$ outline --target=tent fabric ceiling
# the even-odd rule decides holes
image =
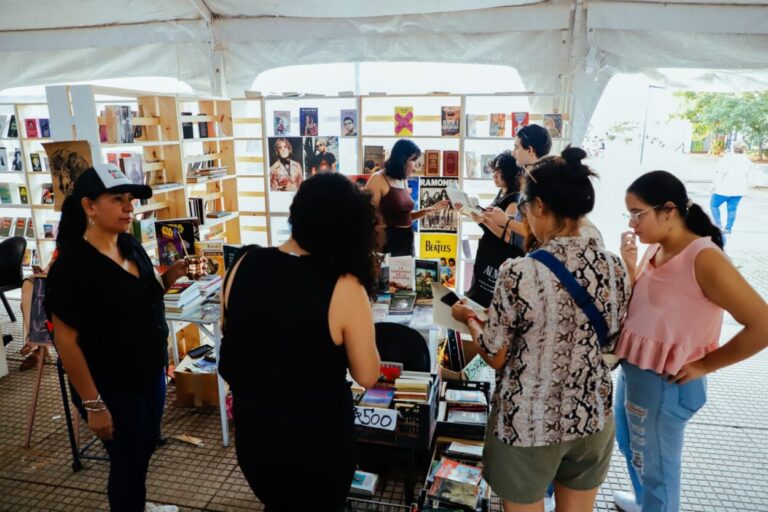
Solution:
[[[369,2],[354,0],[39,0],[32,2],[0,0],[0,11],[11,14],[0,18],[0,84],[7,87],[133,76],[167,76],[183,80],[200,92],[239,94],[264,70],[292,64],[367,61],[469,62],[515,66],[529,90],[574,94],[574,138],[577,142],[607,81],[617,72],[642,72],[665,81],[668,77],[662,68],[733,69],[735,74],[712,72],[691,73],[691,79],[742,87],[764,87],[768,80],[768,0],[738,0],[738,4],[715,0],[675,0],[660,2],[649,0],[440,0]]]

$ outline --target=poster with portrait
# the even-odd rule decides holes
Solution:
[[[357,109],[344,109],[340,111],[340,132],[342,137],[346,137],[357,136],[358,130]]]
[[[318,136],[318,108],[300,108],[300,128],[302,136]]]
[[[304,179],[303,164],[304,160],[303,141],[301,137],[268,137],[270,190],[274,192],[296,192]]]
[[[338,172],[339,164],[338,160],[339,148],[339,141],[337,136],[331,137],[304,137],[305,174],[307,178],[319,172]]]
[[[456,263],[458,260],[458,242],[456,234],[429,233],[431,234],[420,234],[418,257],[424,259],[435,259],[440,261],[440,283],[449,288],[455,289],[456,283]]]
[[[563,121],[562,114],[554,113],[549,114],[544,114],[544,126],[548,131],[550,135],[553,139],[562,138],[562,131]]]
[[[290,135],[291,125],[291,111],[274,111],[273,116],[273,132],[275,136],[286,135]]]
[[[93,162],[90,145],[87,141],[65,141],[61,142],[43,143],[49,161],[53,183],[54,211],[60,211],[65,198],[72,193],[75,181],[86,170],[92,166]]]
[[[449,186],[458,188],[458,178],[450,177],[424,177],[420,178],[419,205],[419,209],[429,208],[443,200],[448,199],[447,189]],[[458,221],[459,215],[457,211],[450,207],[433,212],[421,218],[420,225],[420,232],[441,232],[456,233],[458,228]]]

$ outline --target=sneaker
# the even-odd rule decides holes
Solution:
[[[624,512],[641,512],[641,506],[636,503],[634,494],[627,492],[618,491],[614,493],[614,502],[618,509]]]
[[[178,512],[178,507],[174,505],[157,505],[150,502],[145,502],[145,512]]]
[[[556,506],[555,498],[554,495],[552,496],[545,496],[544,501],[544,508],[545,512],[555,512]]]

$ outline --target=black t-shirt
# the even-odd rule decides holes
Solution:
[[[138,278],[125,270],[86,241],[79,240],[67,251],[63,251],[51,267],[47,279],[45,306],[49,317],[55,316],[78,331],[77,341],[88,365],[96,386],[139,391],[152,384],[162,371],[166,360],[168,331],[163,300],[164,288],[145,250],[135,238],[128,234],[120,234],[118,244],[123,255],[135,262],[141,274]]]

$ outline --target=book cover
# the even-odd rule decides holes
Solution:
[[[195,242],[195,254],[205,257],[207,261],[206,265],[207,265],[206,271],[208,275],[216,275],[223,276],[225,272],[224,263],[224,244],[223,240],[209,240],[205,241]]]
[[[43,144],[45,150],[51,164],[52,187],[55,192],[52,203],[43,204],[54,204],[54,211],[61,211],[61,206],[65,198],[69,196],[72,192],[76,181],[83,172],[93,165],[93,160],[89,142],[83,141],[50,142]]]
[[[436,477],[428,491],[428,495],[437,500],[475,510],[480,492],[480,487],[466,483],[458,482],[444,478]]]
[[[490,116],[489,135],[493,137],[494,136],[498,136],[502,137],[505,136],[506,113],[491,113]]]
[[[465,161],[465,177],[470,178],[480,178],[480,161],[476,152],[472,151],[464,151]]]
[[[48,220],[43,225],[43,230],[44,238],[51,239],[55,239],[57,235],[59,222],[55,220]]]
[[[414,114],[412,106],[394,107],[394,133],[398,136],[404,136],[413,135],[413,128]]]
[[[306,108],[300,108],[300,128],[302,136],[317,136],[319,131],[318,122],[318,108],[312,107],[308,107]]]
[[[40,137],[45,138],[50,138],[50,123],[48,118],[41,118],[38,120],[40,131]]]
[[[26,185],[22,184],[17,184],[17,192],[19,199],[19,204],[25,205],[30,204],[29,197],[28,189]]]
[[[155,218],[151,217],[150,218],[134,219],[132,222],[132,229],[131,231],[134,237],[141,243],[147,243],[156,240],[155,223]]]
[[[11,184],[7,183],[0,183],[0,204],[12,204]]]
[[[4,138],[7,137],[8,118],[8,114],[1,114],[0,112],[0,138]]]
[[[389,289],[390,293],[394,293],[398,291],[413,291],[415,287],[414,284],[414,258],[410,256],[389,257]]]
[[[519,129],[529,124],[529,112],[512,112],[511,115],[512,126],[511,124],[512,132],[512,137],[516,137]]]
[[[0,220],[0,237],[7,237],[11,236],[11,232],[14,224],[14,217],[2,217]]]
[[[416,300],[416,292],[399,291],[393,294],[389,309],[389,314],[399,315],[412,314]]]
[[[13,151],[13,158],[11,162],[11,171],[23,171],[23,165],[22,154],[20,148],[15,148]]]
[[[375,493],[378,480],[378,475],[372,473],[356,470],[354,474],[350,489],[350,493],[365,496],[373,496]]]
[[[33,239],[36,238],[36,235],[34,227],[34,223],[33,218],[29,217],[27,221],[25,228],[25,232],[24,234],[25,238]]]
[[[563,121],[562,114],[554,113],[544,114],[543,122],[544,126],[548,131],[553,139],[556,138],[562,138],[562,133]]]
[[[450,404],[458,404],[487,405],[486,395],[482,391],[478,390],[447,389],[445,393],[445,400]]]
[[[443,171],[442,175],[450,177],[459,177],[459,152],[456,150],[443,150]]]
[[[373,145],[366,145],[364,148],[364,174],[372,174],[379,170],[383,167],[385,159],[385,150],[383,146]]]
[[[417,295],[417,304],[431,305],[433,299],[431,282],[439,282],[440,271],[439,273],[439,260],[419,259],[415,259],[415,291]]]
[[[194,243],[199,240],[198,222],[196,218],[179,218],[181,219],[157,220],[155,223],[156,238],[158,246],[158,253],[161,267],[168,267],[180,259],[188,255],[194,254]]]
[[[145,175],[143,171],[143,155],[138,153],[122,153],[120,156],[118,165],[131,182],[138,185],[145,185]]]
[[[357,109],[342,109],[340,112],[340,132],[342,137],[358,136],[358,130]]]
[[[456,263],[458,260],[458,242],[456,234],[440,233],[424,233],[420,235],[419,248],[419,258],[428,259],[437,259],[440,263],[440,283],[449,288],[455,288]]]
[[[30,159],[33,173],[34,172],[42,172],[42,165],[40,155],[39,153],[30,153]]]
[[[41,204],[54,204],[54,188],[52,183],[43,183],[41,186]]]
[[[424,176],[440,176],[440,150],[424,150]]]
[[[304,150],[302,137],[268,137],[270,190],[282,192],[289,191],[297,191],[304,178]]]
[[[11,115],[10,120],[8,124],[8,132],[7,134],[8,138],[17,138],[18,136],[18,127],[15,115]]]
[[[483,445],[475,445],[456,442],[451,442],[446,451],[446,453],[456,455],[462,458],[466,457],[480,460],[482,457],[483,449]]]
[[[458,136],[460,132],[461,106],[443,106],[441,109],[441,132],[443,136]]]
[[[37,118],[27,118],[24,120],[26,136],[28,138],[38,138],[39,136],[38,128],[37,123]]]
[[[465,364],[464,352],[460,333],[459,333],[452,329],[447,329],[446,350],[448,357],[448,369],[455,371],[460,371],[464,368]]]
[[[449,198],[446,189],[450,186],[458,189],[458,178],[454,177],[423,177],[421,183],[419,209],[429,208],[440,202]],[[456,233],[458,228],[458,222],[459,214],[455,209],[450,206],[449,207],[435,211],[421,218],[420,223],[420,232],[445,232]]]
[[[182,139],[194,139],[194,124],[191,122],[182,122]],[[182,120],[184,116],[191,117],[193,112],[181,112]]]
[[[133,133],[133,129],[131,123],[131,110],[129,105],[106,105],[105,109],[106,125],[108,142],[113,143],[130,143],[134,142]]]
[[[447,416],[447,421],[451,423],[458,423],[478,425],[485,425],[487,422],[487,413],[478,411],[453,410],[449,410]]]
[[[494,171],[493,166],[494,161],[497,155],[493,154],[481,154],[481,161],[480,166],[481,168],[482,178],[486,178],[491,179]]]
[[[291,112],[282,110],[280,111],[273,111],[273,131],[275,136],[285,135],[289,135],[291,130]]]
[[[25,231],[26,225],[28,218],[24,217],[19,217],[15,219],[14,236],[23,237],[25,236]]]
[[[230,267],[236,256],[238,251],[242,248],[242,244],[223,244],[223,251],[224,263],[225,271]]]
[[[202,122],[198,122],[198,129],[199,137],[202,138],[208,138],[209,136],[208,128],[208,124],[207,120]]]
[[[384,408],[389,408],[390,405],[394,397],[394,390],[381,388],[372,388],[367,390],[361,399],[358,405],[362,406]]]
[[[144,139],[144,130],[142,125],[137,125],[132,121],[133,126],[133,136],[134,140]],[[131,117],[133,121],[134,118],[142,116],[143,107],[139,104],[139,112],[135,111],[131,111]]]
[[[31,248],[27,247],[24,252],[22,260],[22,266],[26,268],[31,266],[34,261],[36,265],[36,250]]]
[[[4,147],[0,147],[0,171],[8,171],[8,153],[6,148]]]
[[[484,116],[473,114],[466,114],[467,132],[467,137],[476,137],[478,133],[477,128],[478,123],[482,120]]]
[[[464,464],[446,457],[442,457],[435,473],[435,478],[443,478],[458,482],[474,485],[479,485],[482,478],[482,470],[478,467]]]

